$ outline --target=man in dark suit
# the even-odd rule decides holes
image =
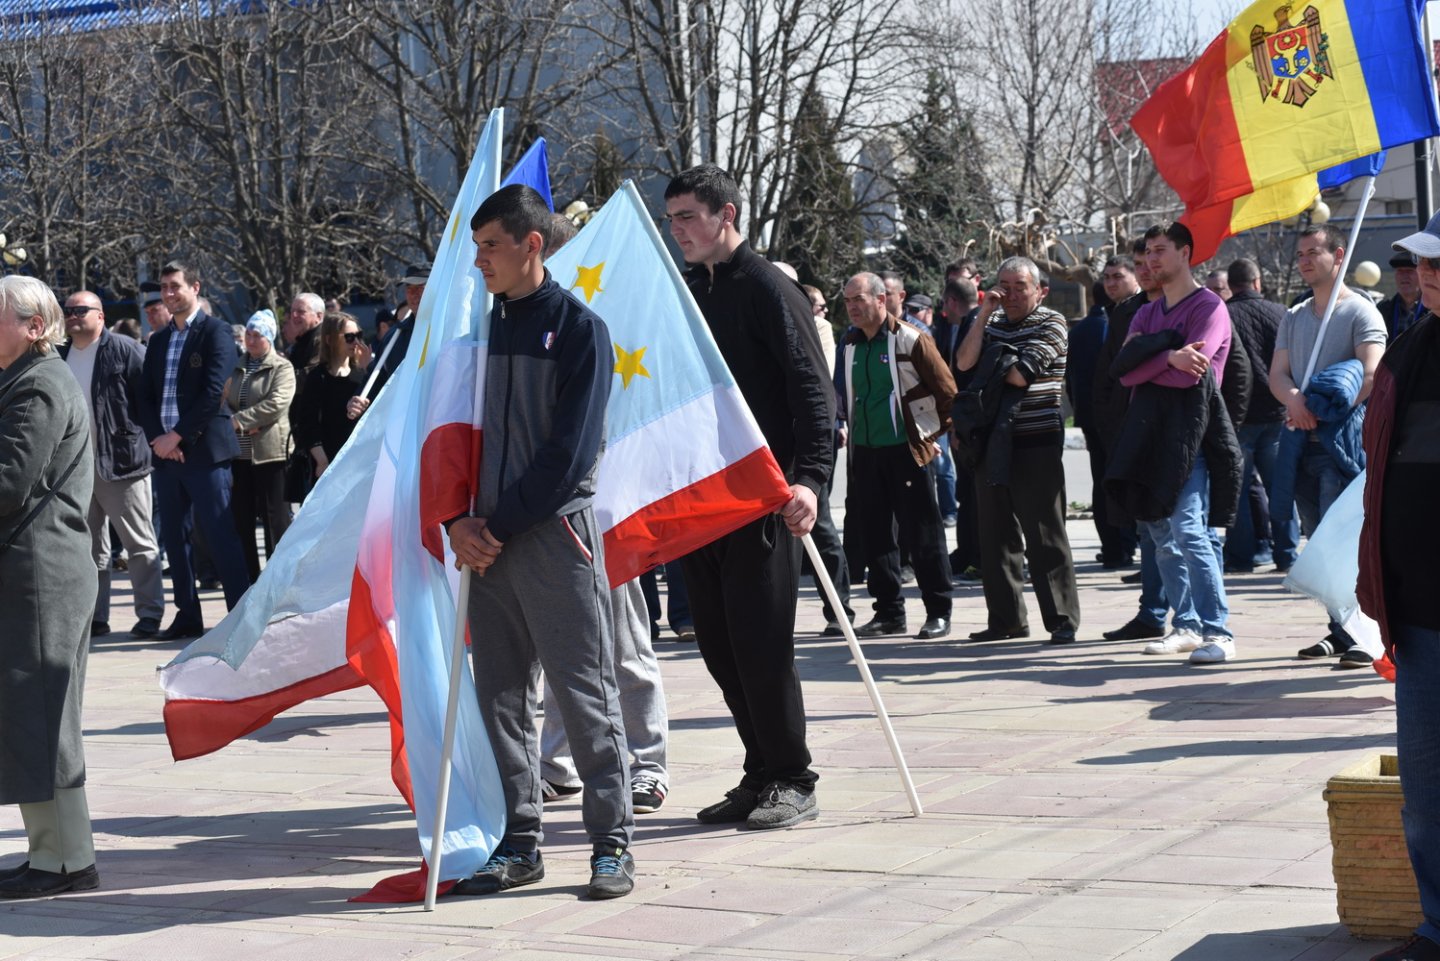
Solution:
[[[229,325],[208,315],[199,305],[200,278],[194,268],[172,260],[161,271],[161,295],[171,314],[171,324],[152,335],[145,358],[140,403],[142,425],[153,452],[155,493],[161,504],[162,530],[171,570],[173,598],[178,613],[173,623],[159,636],[166,641],[200,636],[204,631],[189,542],[192,515],[205,537],[224,588],[227,606],[233,608],[250,584],[230,510],[231,460],[240,453],[229,410],[223,400],[225,383],[235,364],[235,346]]]

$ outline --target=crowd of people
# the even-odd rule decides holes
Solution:
[[[1310,293],[1288,308],[1264,298],[1260,268],[1247,258],[1198,280],[1186,226],[1160,223],[1104,264],[1090,314],[1074,323],[1047,305],[1049,282],[1032,259],[1008,256],[987,275],[971,258],[950,265],[939,302],[907,291],[899,273],[859,271],[842,288],[847,325],[832,325],[825,295],[751,249],[740,228],[741,191],[721,169],[705,164],[675,177],[665,193],[669,230],[688,267],[686,280],[791,489],[784,507],[667,566],[670,629],[695,642],[729,709],[744,752],[738,784],[696,817],[761,830],[798,825],[820,814],[793,643],[802,563],[797,535],[812,533],[841,605],[824,602],[827,636],[854,619],[852,585],[865,584],[874,613],[855,629],[862,638],[909,633],[903,584],[914,579],[925,616],[915,638],[934,642],[950,636],[956,587],[981,582],[986,624],[965,640],[978,644],[1030,637],[1023,589],[1033,589],[1049,644],[1074,644],[1083,630],[1062,457],[1067,397],[1089,454],[1100,564],[1139,588],[1135,617],[1102,636],[1206,665],[1237,657],[1224,575],[1293,565],[1298,546],[1366,463],[1384,459],[1388,502],[1420,502],[1434,464],[1426,352],[1386,374],[1382,436],[1363,417],[1390,344],[1429,343],[1440,239],[1436,223],[1395,252],[1396,295],[1379,305],[1344,283],[1348,251],[1329,225],[1301,231],[1294,258]],[[289,528],[292,509],[341,453],[359,417],[405,357],[429,270],[424,263],[406,269],[406,299],[372,341],[354,318],[307,291],[294,296],[282,325],[265,309],[234,330],[210,311],[193,265],[169,262],[143,305],[152,336],[141,345],[134,325],[107,325],[101,298],[78,290],[63,301],[30,277],[0,279],[0,534],[0,583],[35,585],[18,617],[35,642],[22,654],[58,693],[44,700],[48,748],[0,764],[0,802],[23,805],[30,860],[0,877],[0,897],[36,896],[97,885],[84,802],[78,708],[87,640],[109,633],[109,581],[118,539],[134,585],[135,636],[181,641],[204,633],[199,591],[219,586],[233,608]],[[593,846],[591,897],[620,897],[634,888],[633,815],[658,810],[668,793],[665,702],[653,649],[660,613],[653,575],[610,590],[592,506],[614,359],[606,325],[545,269],[545,260],[575,229],[519,185],[494,193],[470,221],[478,266],[505,330],[489,353],[484,430],[506,454],[483,460],[476,511],[445,524],[456,559],[476,573],[468,615],[489,641],[473,648],[480,705],[506,794],[506,832],[492,858],[456,892],[485,895],[541,880],[542,806],[578,793]],[[1361,581],[1414,651],[1433,649],[1436,625],[1420,599],[1432,560],[1399,537],[1410,512],[1372,513]],[[1296,655],[1361,668],[1372,660],[1331,613],[1329,632]],[[8,746],[39,714],[5,691],[0,729]],[[831,479],[841,457],[848,477],[843,530],[830,518]],[[45,603],[46,592],[88,590],[95,576],[95,606]],[[163,628],[166,559],[175,617]]]

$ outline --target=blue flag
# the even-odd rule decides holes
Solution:
[[[524,184],[531,187],[541,194],[550,210],[554,212],[554,205],[551,193],[546,142],[543,137],[537,139],[525,153],[500,185]]]

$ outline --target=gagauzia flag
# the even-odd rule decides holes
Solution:
[[[607,410],[607,440],[597,482],[596,515],[605,538],[605,557],[612,587],[620,585],[657,565],[681,556],[777,509],[789,499],[789,488],[694,301],[632,182],[627,181],[576,237],[546,262],[553,277],[604,319],[614,341],[616,378]]]
[[[1183,219],[1196,238],[1195,261],[1212,256],[1226,235],[1296,214],[1311,204],[1321,188],[1319,173],[1385,149],[1440,134],[1419,23],[1425,0],[1316,0],[1288,5],[1259,0],[1236,17],[1189,68],[1162,84],[1139,108],[1130,123],[1150,150],[1159,172],[1178,193],[1188,212]]]

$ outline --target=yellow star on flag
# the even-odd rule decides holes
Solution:
[[[602,272],[606,263],[603,261],[592,267],[578,266],[576,279],[570,289],[580,288],[588,305],[596,293],[603,292],[600,286]]]
[[[633,377],[640,376],[651,378],[651,374],[643,365],[642,361],[647,348],[642,346],[634,352],[627,351],[617,343],[615,347],[617,361],[614,368],[614,372],[622,377],[622,388],[627,390]]]

